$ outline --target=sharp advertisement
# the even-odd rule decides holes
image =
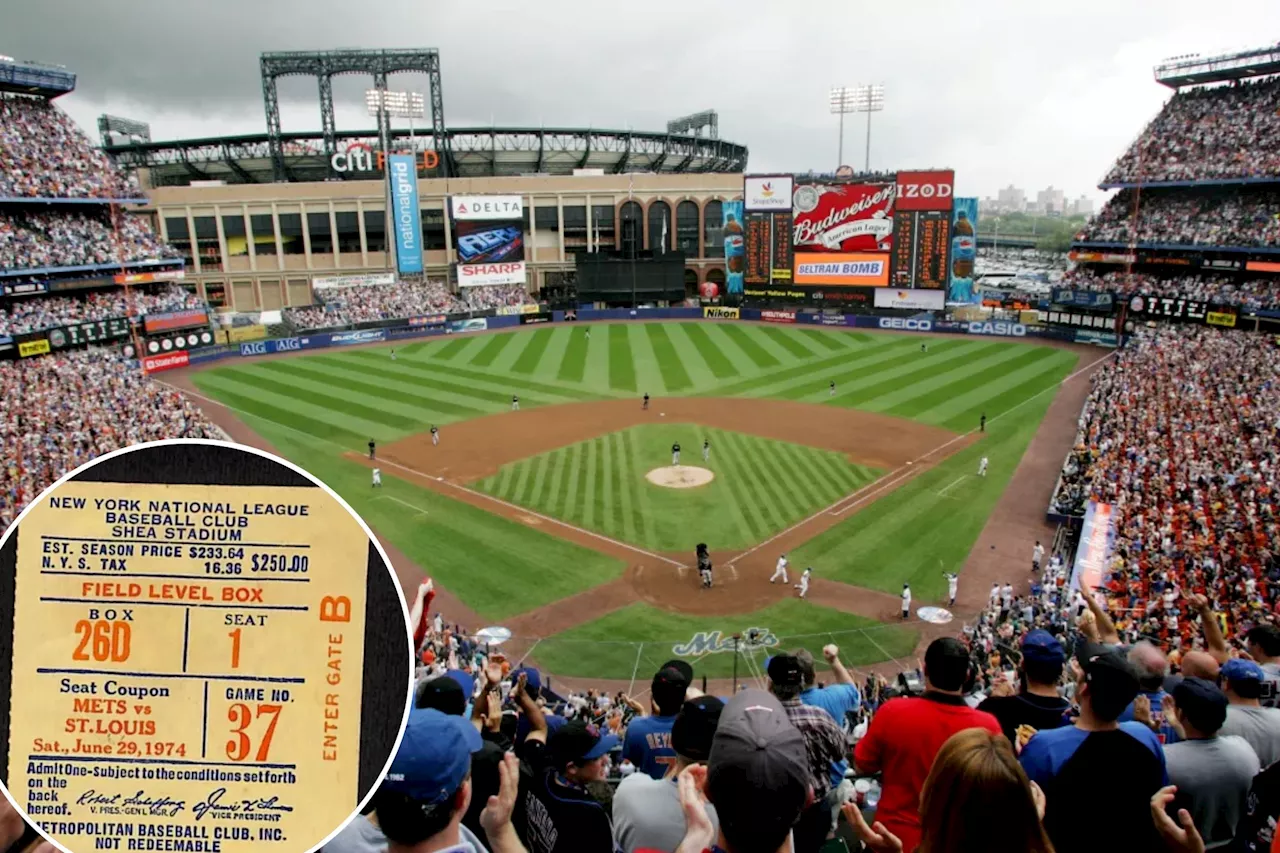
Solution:
[[[893,244],[895,184],[839,184],[801,183],[796,186],[793,195],[793,243],[796,253],[844,253],[861,251],[890,252]]]
[[[520,196],[456,196],[449,199],[457,257],[457,279],[460,287],[524,284],[527,276],[524,241],[523,208]]]
[[[483,264],[457,264],[458,286],[463,287],[514,284],[524,284],[526,280],[526,269],[525,262],[518,262]]]
[[[948,302],[971,303],[975,301],[974,288],[974,275],[976,259],[976,233],[978,217],[978,198],[954,198],[951,232],[950,272],[948,294]]]
[[[395,239],[397,269],[400,274],[421,273],[423,269],[422,232],[419,208],[416,165],[414,156],[407,154],[392,154],[387,157],[387,172],[391,187],[393,215],[393,232]]]

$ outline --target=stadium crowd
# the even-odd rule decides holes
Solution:
[[[87,294],[83,296],[49,297],[43,296],[0,300],[0,335],[14,335],[78,323],[123,316],[136,317],[147,314],[207,308],[207,304],[196,295],[177,285],[151,292],[134,286],[127,292],[122,288]]]
[[[0,210],[0,270],[19,270],[40,268],[111,264],[154,259],[180,257],[180,253],[160,240],[142,217],[121,214],[114,223],[107,214],[93,215],[78,211],[42,209],[38,211],[25,209]]]
[[[1246,278],[1224,275],[1170,275],[1160,276],[1147,273],[1129,273],[1120,269],[1100,273],[1096,268],[1080,266],[1063,276],[1061,287],[1098,291],[1110,291],[1123,298],[1137,293],[1207,302],[1216,305],[1234,306],[1250,310],[1280,310],[1280,279],[1273,277]]]
[[[1138,206],[1135,214],[1133,190],[1123,190],[1114,196],[1076,238],[1083,242],[1127,243],[1134,239],[1133,225],[1136,214],[1138,224],[1136,238],[1137,243],[1245,247],[1274,247],[1280,244],[1280,193],[1272,190],[1247,190],[1225,193],[1208,193],[1202,190],[1144,190],[1138,200]]]
[[[1214,87],[1187,88],[1175,94],[1104,178],[1104,182],[1220,180],[1234,178],[1280,177],[1280,77],[1272,77],[1258,82],[1247,81]]]
[[[104,153],[97,149],[65,113],[47,99],[18,96],[0,96],[0,198],[139,198],[141,193],[135,180],[117,168]]]
[[[387,776],[367,808],[323,848],[331,853],[416,850],[637,853],[716,850],[725,853],[817,853],[833,837],[858,840],[864,850],[972,853],[1270,850],[1280,809],[1280,711],[1272,707],[1280,669],[1280,630],[1270,623],[1255,624],[1234,648],[1225,639],[1210,599],[1178,589],[1172,597],[1187,608],[1190,644],[1169,654],[1105,603],[1069,590],[1067,567],[1059,553],[1033,573],[1029,594],[1014,594],[1010,583],[993,588],[989,607],[958,638],[942,637],[929,644],[919,670],[902,675],[895,686],[874,675],[859,685],[832,645],[822,650],[829,670],[820,670],[807,650],[777,651],[767,659],[760,682],[720,698],[700,691],[690,662],[671,659],[653,673],[645,703],[621,693],[554,694],[540,671],[511,660],[432,610],[432,582],[422,584],[410,610],[420,661],[410,722]],[[1105,802],[1106,821],[1082,820]]]
[[[145,377],[112,349],[97,348],[14,361],[0,361],[0,443],[5,449],[4,467],[0,474],[0,531],[4,530],[29,501],[64,474],[102,454],[137,443],[168,438],[223,438],[222,433],[180,393]]]
[[[466,288],[461,295],[450,292],[447,283],[440,281],[401,281],[393,285],[367,285],[342,288],[320,289],[316,290],[317,305],[287,310],[285,316],[300,330],[438,314],[448,314],[527,304],[534,301],[522,285],[503,285]]]

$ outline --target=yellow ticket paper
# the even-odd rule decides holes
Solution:
[[[68,482],[29,512],[18,532],[8,787],[14,799],[50,836],[71,850],[185,851],[306,850],[320,843],[356,806],[358,782],[368,538],[355,518],[321,488],[310,487],[177,486]]]

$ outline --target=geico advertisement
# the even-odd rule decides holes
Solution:
[[[890,317],[881,317],[878,321],[879,328],[886,329],[927,332],[931,331],[933,327],[932,321],[927,319],[921,319]]]

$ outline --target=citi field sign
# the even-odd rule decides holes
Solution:
[[[375,151],[369,143],[355,142],[348,145],[344,151],[334,153],[331,158],[331,166],[333,170],[342,173],[350,171],[354,172],[385,171],[386,154],[381,151]],[[439,164],[439,156],[436,151],[423,151],[420,159],[415,157],[421,169],[428,170],[436,168]]]

